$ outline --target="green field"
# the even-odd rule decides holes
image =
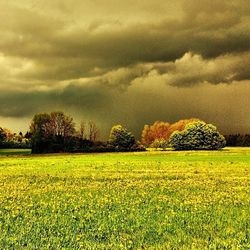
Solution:
[[[31,156],[28,151],[21,152],[16,150],[11,157],[9,152],[0,151],[0,249],[250,249],[250,148],[228,148],[222,151],[178,152],[169,151],[165,152],[120,153]]]

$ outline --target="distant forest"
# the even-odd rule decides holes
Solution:
[[[128,131],[123,125],[116,125],[111,128],[110,135],[108,141],[100,141],[100,128],[92,121],[81,121],[77,127],[72,117],[67,115],[62,112],[53,112],[49,113],[44,113],[36,114],[33,118],[30,125],[30,130],[25,133],[12,133],[9,129],[0,127],[0,148],[31,148],[33,153],[77,152],[97,152],[130,151],[142,151],[148,148],[152,148],[165,149],[170,147],[176,150],[215,150],[223,148],[225,146],[241,146],[243,147],[250,146],[250,134],[243,135],[235,134],[222,136],[214,125],[206,123],[196,118],[186,119],[178,121],[172,124],[167,122],[157,121],[150,125],[145,125],[142,131],[140,141],[136,140],[132,132]]]
[[[250,145],[250,134],[240,135],[242,134],[232,134],[228,135],[225,135],[226,143],[227,141],[226,145],[229,146],[234,146],[249,147]]]

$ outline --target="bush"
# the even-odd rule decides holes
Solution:
[[[157,148],[166,149],[168,146],[168,140],[166,140],[163,138],[159,139],[155,139],[153,143],[151,143],[150,147],[153,148]]]
[[[121,125],[116,125],[112,127],[110,134],[109,143],[111,150],[116,151],[139,151],[137,150],[141,147],[140,146],[136,141],[134,135]]]
[[[225,147],[226,143],[225,139],[218,131],[216,127],[211,124],[207,124],[204,122],[193,122],[195,123],[188,124],[183,131],[177,131],[172,134],[169,142],[172,147],[177,150],[216,150]]]
[[[145,146],[138,141],[130,148],[130,151],[135,151],[133,152],[137,151],[137,152],[141,151],[145,151],[146,150]]]

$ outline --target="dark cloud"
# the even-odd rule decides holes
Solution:
[[[214,96],[220,93],[213,102],[217,104],[232,106],[232,117],[241,120],[241,126],[247,121],[241,114],[242,107],[239,95],[235,100],[230,98],[230,89],[246,95],[242,98],[250,99],[249,94],[240,90],[246,90],[250,80],[249,68],[250,60],[250,6],[248,0],[175,0],[120,1],[112,0],[105,1],[99,0],[69,0],[65,1],[59,0],[12,0],[8,1],[0,0],[0,17],[2,21],[0,25],[0,117],[30,117],[36,112],[60,109],[75,113],[78,117],[84,115],[92,119],[96,119],[107,127],[113,122],[124,122],[139,130],[144,122],[156,119],[175,120],[179,118],[203,116],[208,119],[220,123],[209,102]],[[193,105],[191,100],[196,99],[199,93],[206,101],[199,100],[198,107]],[[202,89],[211,96],[203,96]],[[227,127],[226,123],[221,122],[223,128]],[[201,112],[207,109],[207,116]],[[230,121],[224,116],[222,121]],[[187,94],[189,100],[184,101]]]
[[[64,107],[76,109],[82,112],[97,112],[101,110],[105,106],[109,106],[112,102],[112,91],[108,89],[106,90],[97,85],[88,85],[78,86],[73,83],[61,90],[45,91],[34,91],[30,92],[18,91],[2,91],[0,94],[0,112],[1,116],[18,117],[29,116],[37,112],[49,111],[52,109],[64,109]]]
[[[138,16],[143,12],[143,20],[134,20],[131,16],[131,10],[127,8],[112,19],[107,12],[120,7],[110,1],[105,8],[100,2],[93,4],[86,2],[86,7],[82,4],[77,5],[63,4],[56,1],[53,5],[47,1],[36,1],[32,8],[25,8],[25,6],[6,3],[1,3],[1,19],[6,20],[0,27],[3,37],[0,43],[1,52],[6,56],[25,58],[33,62],[34,68],[21,74],[21,77],[35,78],[43,80],[64,80],[78,78],[92,75],[96,67],[105,70],[110,70],[117,68],[145,62],[172,61],[179,58],[188,51],[207,57],[216,57],[223,54],[248,51],[250,47],[249,20],[249,6],[248,1],[193,1],[177,1],[178,9],[174,11],[181,14],[169,17],[159,10],[160,5],[168,13],[168,6],[161,1],[157,3],[142,4],[136,3],[138,9],[143,7]],[[94,11],[94,5],[99,12],[102,5],[102,15],[96,20],[92,20],[87,15],[86,20],[78,15],[79,9],[86,13],[85,7]],[[156,20],[145,15],[150,7],[159,12]],[[55,8],[62,9],[58,14]],[[55,12],[51,12],[50,7],[54,8]],[[75,21],[71,23],[70,18]],[[128,19],[123,18],[127,15]]]

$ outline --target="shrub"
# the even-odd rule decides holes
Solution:
[[[159,139],[155,139],[153,143],[151,143],[150,147],[153,148],[157,148],[166,149],[168,146],[168,141],[163,138]]]
[[[109,143],[112,148],[117,151],[129,151],[131,150],[134,145],[135,147],[136,141],[134,135],[121,125],[114,125],[111,130],[109,139]]]
[[[177,150],[216,150],[225,147],[226,143],[225,138],[220,134],[215,126],[211,124],[207,124],[204,122],[195,122],[187,125],[183,131],[177,131],[172,134],[169,142],[172,147]]]
[[[139,152],[140,151],[145,151],[146,150],[145,146],[138,141],[130,148],[130,151],[135,151]]]

